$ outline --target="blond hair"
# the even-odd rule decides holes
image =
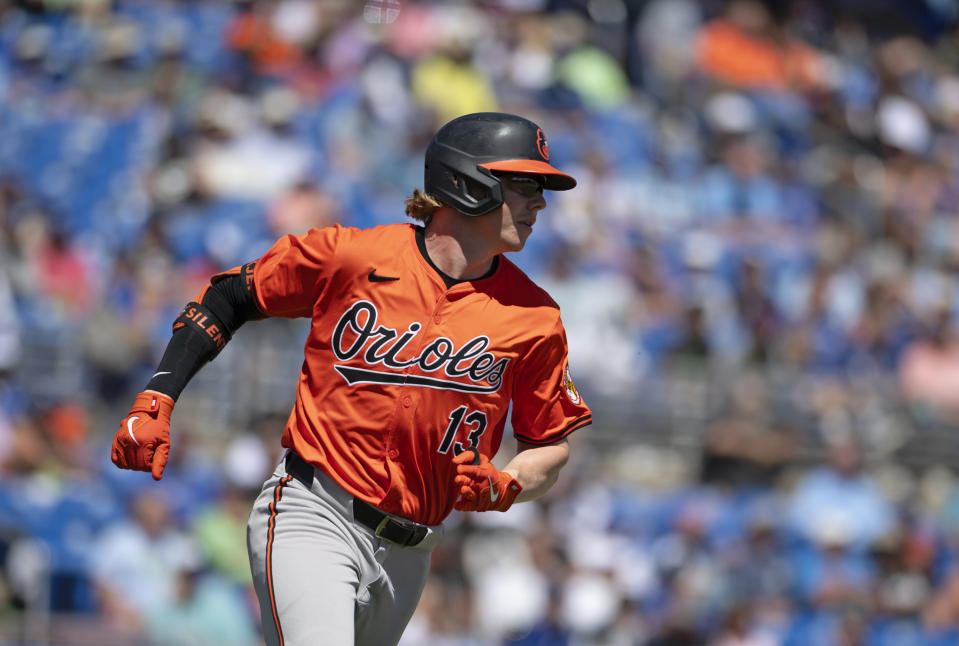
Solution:
[[[422,222],[427,225],[435,212],[444,206],[443,204],[417,187],[410,197],[406,198],[404,202],[406,215],[411,218]]]

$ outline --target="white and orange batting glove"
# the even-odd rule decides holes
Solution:
[[[154,391],[145,391],[138,394],[129,413],[124,419],[113,440],[111,456],[113,462],[118,468],[151,472],[154,480],[160,480],[168,460],[169,450],[170,418],[174,405],[174,400],[167,395]]]
[[[454,479],[454,484],[458,485],[460,496],[454,506],[459,511],[505,511],[511,506],[522,489],[520,483],[508,473],[500,471],[492,464],[487,456],[480,454],[478,462],[476,460],[477,451],[466,450],[454,457],[452,461],[456,466],[457,475]]]

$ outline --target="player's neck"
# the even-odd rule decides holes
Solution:
[[[430,259],[437,268],[450,277],[459,280],[471,280],[482,276],[489,272],[496,254],[478,254],[473,252],[455,238],[446,235],[434,233],[427,231],[425,239],[426,249]]]
[[[489,272],[494,258],[501,251],[463,234],[455,225],[455,219],[434,218],[427,227],[425,233],[425,247],[429,258],[437,268],[451,278],[458,280],[472,280],[483,276]]]

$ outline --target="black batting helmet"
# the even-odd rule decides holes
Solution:
[[[543,177],[545,188],[549,190],[568,190],[576,186],[576,179],[561,172],[549,164],[549,149],[544,132],[537,124],[525,118],[505,113],[485,112],[465,115],[450,121],[437,132],[428,146],[425,157],[425,192],[441,202],[471,216],[481,215],[499,207],[504,201],[502,185],[492,171],[506,171],[537,174]]]

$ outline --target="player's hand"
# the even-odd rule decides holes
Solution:
[[[123,421],[113,440],[111,456],[113,462],[118,468],[151,472],[154,480],[160,480],[168,459],[169,451],[170,416],[174,406],[174,400],[167,395],[154,391],[144,391],[137,395],[130,411]]]
[[[453,458],[457,474],[453,481],[459,488],[459,497],[454,506],[459,511],[505,511],[511,506],[522,489],[520,483],[508,473],[497,470],[488,457],[473,450],[465,450]],[[478,453],[479,461],[475,460]]]

